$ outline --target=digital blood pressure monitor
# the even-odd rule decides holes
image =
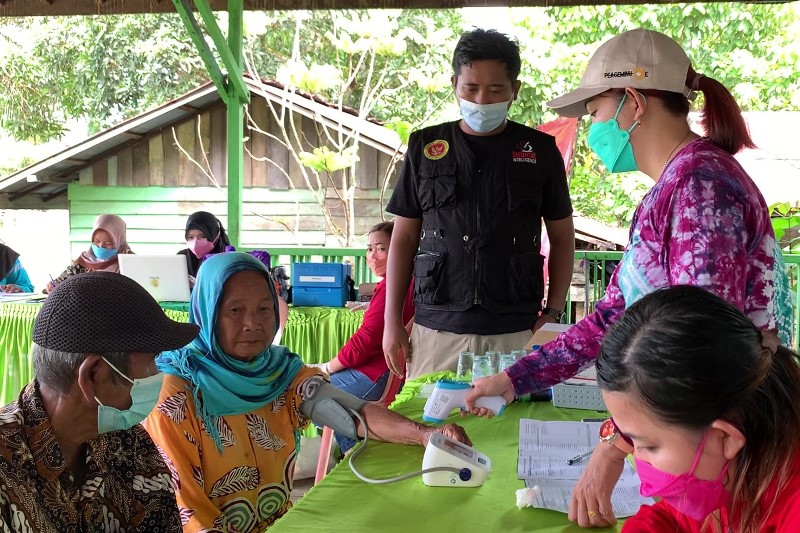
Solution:
[[[425,484],[431,486],[477,487],[483,484],[491,470],[492,463],[488,456],[470,447],[451,439],[440,433],[433,433],[426,447],[422,464],[423,471],[432,468],[448,467],[446,469],[424,473],[422,477]]]

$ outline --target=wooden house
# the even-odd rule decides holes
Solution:
[[[119,214],[128,223],[128,239],[138,253],[173,253],[183,245],[186,216],[197,210],[211,211],[226,224],[226,183],[225,108],[214,85],[210,82],[171,102],[115,126],[0,180],[0,195],[4,196],[5,208],[69,208],[73,256],[86,248],[94,218],[101,213]],[[359,118],[353,109],[340,109],[314,96],[287,91],[278,84],[245,78],[252,95],[245,122],[245,136],[242,247],[254,247],[267,245],[342,246],[327,220],[345,228],[345,203],[339,199],[342,170],[321,176],[323,187],[318,187],[315,175],[302,167],[287,146],[297,151],[310,151],[330,136],[335,139],[357,133],[359,160],[352,177],[354,187],[353,216],[355,235],[362,235],[379,220],[391,189],[383,190],[384,178],[396,176],[403,147],[396,133],[369,119]]]

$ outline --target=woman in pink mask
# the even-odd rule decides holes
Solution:
[[[111,214],[102,214],[97,217],[93,225],[92,240],[89,249],[81,253],[79,257],[56,278],[49,282],[43,292],[50,293],[58,283],[73,275],[89,271],[98,271],[119,272],[118,255],[133,253],[127,242],[125,221],[119,216]]]
[[[690,286],[677,286],[650,293],[629,307],[604,338],[596,364],[599,385],[615,426],[633,441],[635,459],[643,496],[659,496],[662,500],[653,506],[644,506],[623,525],[623,533],[696,532],[779,533],[800,531],[800,373],[797,354],[781,345],[776,333],[760,330],[736,307],[703,289]]]
[[[189,276],[193,281],[196,275],[204,256],[210,253],[221,253],[226,251],[226,247],[230,244],[222,223],[213,214],[203,211],[199,211],[190,215],[186,223],[185,236],[188,248],[177,253],[186,256]]]

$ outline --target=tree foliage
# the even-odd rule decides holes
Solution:
[[[743,110],[756,111],[800,110],[800,8],[796,5],[770,5],[727,3],[710,3],[643,5],[585,6],[566,8],[530,8],[513,10],[513,21],[523,54],[522,89],[511,114],[513,118],[534,125],[550,120],[556,116],[546,108],[546,102],[575,87],[587,61],[600,43],[623,31],[640,27],[652,28],[670,36],[683,45],[696,71],[714,78],[730,88]],[[574,173],[570,186],[575,207],[586,216],[624,225],[629,223],[635,207],[649,186],[641,174],[610,175],[589,150],[584,139],[589,128],[582,128],[577,147]],[[698,110],[702,104],[701,95],[694,103]]]
[[[202,63],[177,14],[62,18],[6,19],[0,22],[0,127],[16,138],[40,141],[60,136],[71,119],[85,120],[93,132],[172,99],[207,79]],[[684,45],[696,71],[714,77],[730,88],[744,110],[800,110],[800,7],[797,2],[786,5],[710,3],[508,9],[508,22],[521,43],[523,87],[510,117],[534,126],[554,118],[544,103],[575,86],[588,58],[601,41],[629,28],[648,27],[663,31]],[[328,100],[384,120],[405,139],[412,128],[455,116],[456,108],[449,85],[451,52],[461,29],[461,10],[434,10],[245,12],[246,55],[253,71],[265,77],[282,79],[296,87],[323,95]],[[610,176],[585,145],[586,128],[581,128],[571,185],[574,204],[584,215],[625,225],[647,187],[636,173]],[[332,156],[311,151],[310,156],[324,159]],[[220,27],[226,28],[225,13],[219,13]]]
[[[406,138],[410,128],[440,119],[443,101],[450,95],[450,73],[448,67],[453,47],[460,31],[460,14],[454,10],[348,10],[344,11],[327,11],[247,14],[248,48],[256,70],[262,75],[290,82],[293,86],[322,96],[385,122],[398,131],[402,138]],[[374,91],[378,87],[375,95],[365,94],[365,90]]]
[[[0,109],[4,109],[0,126],[16,138],[42,141],[62,136],[70,119],[81,119],[88,123],[90,132],[95,132],[164,102],[192,88],[207,77],[201,61],[177,15],[142,15],[17,19],[5,20],[0,28],[0,83],[5,89],[0,92]]]
[[[412,119],[418,125],[437,108],[430,103],[434,98],[447,99],[448,77],[442,82],[433,73],[449,53],[449,49],[430,47],[431,39],[454,39],[455,33],[447,26],[455,20],[449,12],[447,16],[425,11],[341,11],[331,12],[293,13],[287,18],[295,23],[290,51],[276,61],[273,55],[262,51],[273,47],[275,37],[266,24],[260,26],[261,33],[253,32],[254,25],[249,26],[247,66],[252,78],[275,77],[287,88],[326,98],[331,105],[352,110],[360,117],[378,117],[394,123],[401,134],[407,135]],[[347,128],[331,128],[319,122],[315,124],[320,145],[309,148],[300,143],[294,120],[268,102],[274,122],[281,129],[280,134],[271,138],[281,143],[302,167],[304,185],[314,192],[331,233],[345,246],[351,245],[355,236],[355,201],[360,131],[358,127],[346,133]],[[252,134],[266,134],[264,125],[255,124],[251,116],[248,124]],[[419,63],[411,64],[405,56],[411,52],[419,57]],[[344,215],[342,224],[333,213],[340,207]],[[286,24],[287,17],[272,20],[273,24]],[[423,83],[419,75],[427,71],[431,74]],[[316,35],[317,39],[307,39],[310,34]],[[331,205],[332,196],[339,201]],[[273,71],[260,71],[259,66]]]

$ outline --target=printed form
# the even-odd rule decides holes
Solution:
[[[566,461],[596,446],[599,442],[598,432],[601,423],[593,422],[542,421],[523,418],[520,422],[518,467],[518,478],[525,480],[526,487],[538,486],[541,490],[541,494],[534,502],[534,507],[567,513],[573,488],[589,461],[589,456],[572,465],[567,465]],[[642,504],[654,504],[654,499],[642,497],[639,493],[639,478],[630,462],[626,461],[622,476],[612,493],[612,506],[616,517],[622,518],[634,515]]]

